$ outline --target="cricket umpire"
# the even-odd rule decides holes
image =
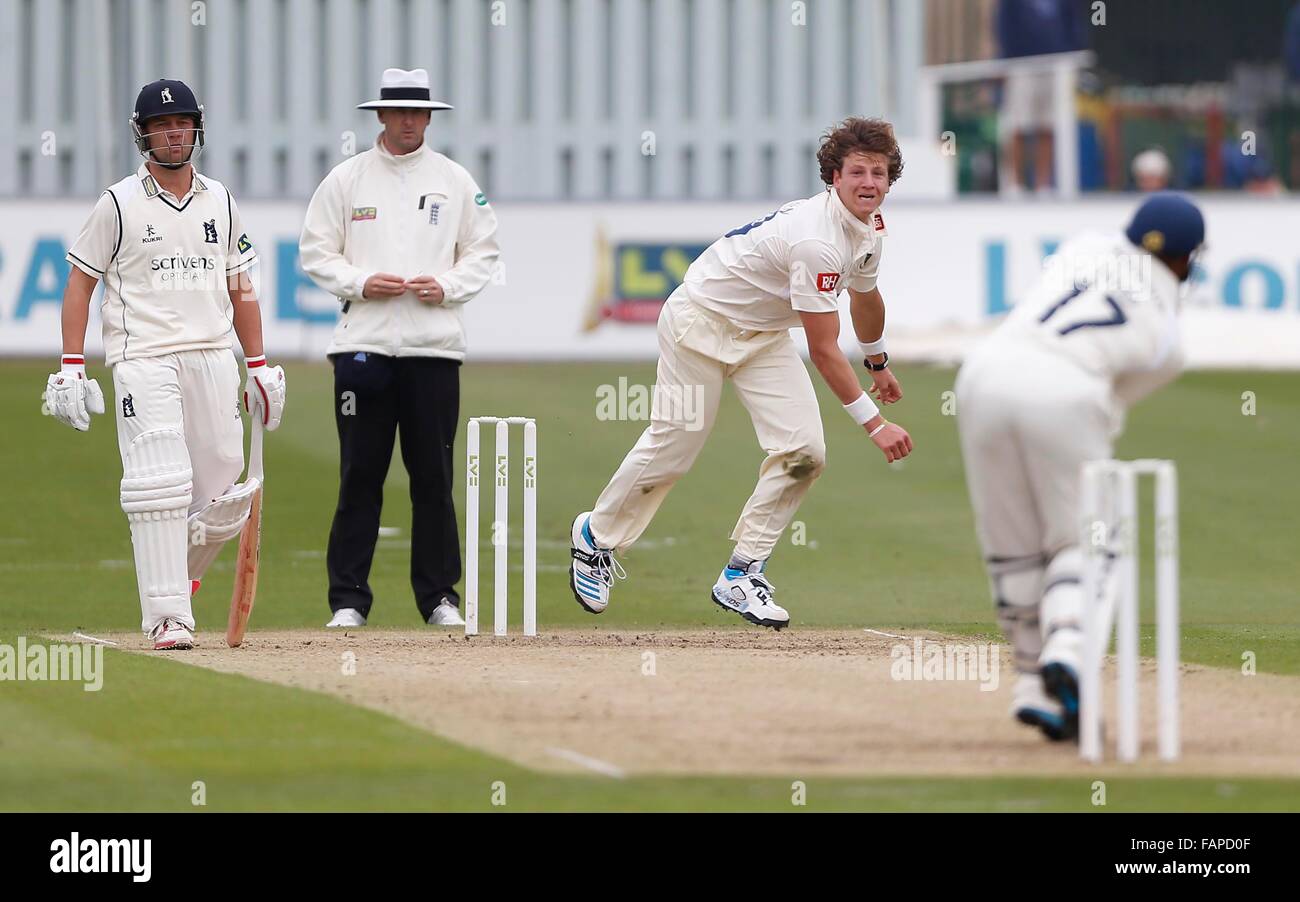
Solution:
[[[433,110],[451,110],[448,104],[432,100],[426,69],[384,71],[379,98],[357,106],[376,110],[383,129],[373,147],[339,164],[323,180],[310,201],[300,241],[301,267],[321,288],[339,298],[342,312],[327,353],[334,366],[336,424],[340,445],[340,489],[328,545],[330,627],[364,627],[374,598],[368,582],[379,528],[384,485],[397,435],[409,479],[412,510],[410,578],[421,617],[430,625],[463,626],[455,585],[461,577],[460,547],[453,498],[453,444],[459,418],[459,368],[467,351],[461,308],[487,285],[497,265],[496,216],[471,175],[461,166],[429,148],[423,138]]]

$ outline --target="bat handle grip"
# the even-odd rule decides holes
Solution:
[[[263,441],[264,429],[263,425],[258,417],[252,417],[251,421],[252,435],[251,434],[248,470],[248,476],[257,478],[260,482],[264,482],[263,451]]]

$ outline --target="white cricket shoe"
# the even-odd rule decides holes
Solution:
[[[164,618],[150,632],[154,650],[191,650],[194,645],[194,636],[190,629],[178,620],[171,618]]]
[[[361,627],[366,626],[366,619],[358,610],[350,608],[343,608],[334,613],[333,617],[326,625],[327,628],[338,628]]]
[[[450,627],[464,627],[465,623],[457,607],[449,602],[443,601],[432,611],[427,621],[428,625]]]
[[[789,613],[774,602],[774,587],[764,575],[765,561],[755,561],[750,564],[748,572],[725,567],[711,592],[712,600],[720,606],[740,614],[744,618],[754,624],[780,630],[789,624]]]
[[[583,512],[576,517],[571,528],[571,547],[570,586],[576,600],[589,613],[598,614],[604,611],[608,605],[610,592],[615,578],[626,579],[626,573],[614,557],[614,550],[597,547],[589,526],[590,512]]]
[[[1014,688],[1011,709],[1012,716],[1021,723],[1039,728],[1048,738],[1057,741],[1069,738],[1064,707],[1061,703],[1047,694],[1042,677],[1038,674],[1020,673]]]

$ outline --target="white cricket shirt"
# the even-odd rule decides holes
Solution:
[[[182,199],[162,190],[143,163],[136,173],[109,187],[101,196],[66,257],[68,261],[104,285],[101,313],[106,364],[188,350],[231,348],[234,330],[226,276],[244,271],[257,262],[257,254],[245,233],[235,201],[221,183],[194,170],[190,190]]]
[[[799,312],[837,312],[839,291],[846,286],[856,291],[869,291],[876,286],[885,229],[883,216],[876,210],[869,226],[850,213],[832,188],[814,196],[789,203],[767,216],[729,232],[715,242],[688,267],[683,283],[692,302],[724,317],[743,330],[772,331],[801,326]]]
[[[994,332],[989,344],[1004,341],[1030,343],[1071,360],[1084,369],[1110,382],[1119,401],[1128,405],[1175,378],[1184,365],[1178,319],[1180,284],[1171,270],[1144,250],[1131,244],[1122,234],[1085,233],[1063,244],[1046,262],[1041,277]]]

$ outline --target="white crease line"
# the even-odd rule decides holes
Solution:
[[[906,637],[885,632],[869,628],[864,628],[865,632],[885,637],[897,639],[905,639]]]
[[[114,641],[95,637],[74,630],[73,637],[95,643],[105,645],[117,646],[120,644]]]
[[[554,756],[564,759],[598,773],[616,779],[622,779],[626,778],[626,772],[615,765],[567,749],[551,747],[545,751]]]

